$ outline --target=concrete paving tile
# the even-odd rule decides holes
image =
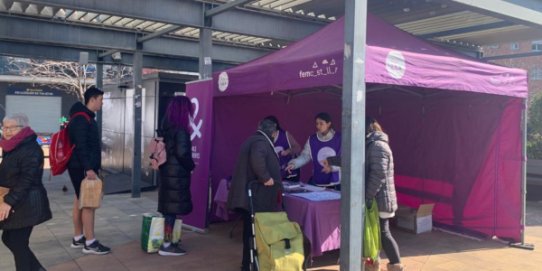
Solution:
[[[114,253],[104,256],[84,255],[80,249],[70,249],[70,244],[73,233],[71,214],[73,199],[73,191],[66,175],[44,181],[48,190],[54,219],[36,227],[31,238],[31,246],[46,268],[53,271],[134,270],[215,270],[223,271],[238,270],[241,257],[241,225],[235,232],[234,238],[230,239],[228,235],[233,223],[225,223],[211,224],[207,234],[184,231],[182,245],[189,253],[183,257],[162,257],[156,254],[147,254],[140,250],[139,239],[142,213],[156,211],[157,192],[143,192],[141,198],[132,199],[129,194],[109,195],[104,196],[103,207],[96,212],[96,235],[104,244],[112,247]],[[489,240],[477,241],[438,231],[416,235],[393,228],[392,232],[399,244],[403,262],[409,271],[426,270],[432,271],[469,270],[481,271],[492,270],[542,270],[542,250],[539,249],[542,244],[542,203],[529,202],[527,206],[528,222],[526,241],[535,244],[536,249],[532,251],[510,248],[504,244]],[[340,251],[326,252],[322,257],[314,257],[310,271],[340,270],[337,264]],[[0,242],[0,271],[14,271],[11,253]],[[71,191],[64,193],[60,190],[65,183]],[[386,259],[382,253],[383,261],[381,268],[385,270]]]
[[[112,254],[108,254],[106,255],[88,255],[79,258],[75,260],[78,266],[84,271],[118,271],[129,270]]]
[[[50,271],[81,271],[81,270],[75,261],[70,261],[63,263],[49,267],[47,270]]]

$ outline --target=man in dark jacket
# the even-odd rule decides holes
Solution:
[[[68,170],[76,195],[73,206],[74,237],[71,246],[73,248],[82,248],[83,253],[101,255],[111,252],[110,248],[103,246],[95,239],[94,232],[94,227],[95,209],[89,208],[85,208],[79,209],[79,200],[80,188],[82,180],[86,178],[91,180],[96,179],[101,167],[101,141],[99,135],[98,126],[95,120],[95,113],[101,109],[103,101],[103,93],[99,88],[91,87],[84,93],[85,105],[79,102],[73,105],[70,111],[70,122],[68,126],[68,131],[71,142],[76,145],[68,165]]]
[[[281,175],[279,160],[274,150],[273,139],[277,134],[277,128],[276,123],[265,119],[260,122],[258,131],[243,143],[232,179],[230,192],[228,198],[228,207],[241,213],[244,221],[243,238],[243,253],[242,270],[250,270],[250,252],[251,230],[251,220],[248,195],[247,191],[249,184],[252,191],[254,212],[263,212],[276,211],[278,206],[277,198],[282,188]]]

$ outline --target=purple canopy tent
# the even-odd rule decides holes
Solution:
[[[369,14],[367,24],[366,72],[367,94],[367,113],[380,121],[389,135],[395,159],[396,184],[400,203],[413,206],[423,203],[436,203],[432,219],[439,225],[447,225],[460,230],[520,241],[523,227],[522,222],[522,141],[521,122],[527,90],[527,79],[525,71],[482,63],[418,39]],[[341,103],[340,95],[343,52],[347,55],[349,48],[344,48],[344,21],[340,19],[308,37],[281,50],[237,67],[214,74],[213,79],[188,85],[188,95],[197,98],[207,92],[213,92],[212,101],[199,101],[200,106],[212,107],[212,137],[212,147],[209,153],[199,153],[209,157],[214,190],[221,178],[232,174],[239,147],[243,140],[254,131],[258,120],[269,114],[277,115],[283,127],[291,132],[301,145],[314,130],[314,115],[321,111],[331,112],[335,129],[340,129]],[[310,169],[305,169],[302,175],[305,180],[310,176]]]

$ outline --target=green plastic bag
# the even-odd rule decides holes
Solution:
[[[141,231],[141,249],[147,253],[155,253],[159,251],[159,249],[163,242],[164,236],[164,218],[150,213],[144,213],[143,216]]]
[[[381,249],[381,237],[379,219],[379,213],[377,205],[376,200],[373,199],[370,207],[365,206],[365,216],[363,246],[363,257],[372,259],[374,262],[379,257],[379,253]]]

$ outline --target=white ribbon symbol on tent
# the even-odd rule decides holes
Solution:
[[[195,106],[193,119],[190,123],[190,125],[192,129],[191,140],[194,140],[195,137],[201,138],[202,136],[201,132],[202,122],[204,122],[200,119],[197,125],[195,124],[196,118],[198,114],[199,110],[199,101],[196,99],[198,98],[192,98],[191,101],[194,105]]]

